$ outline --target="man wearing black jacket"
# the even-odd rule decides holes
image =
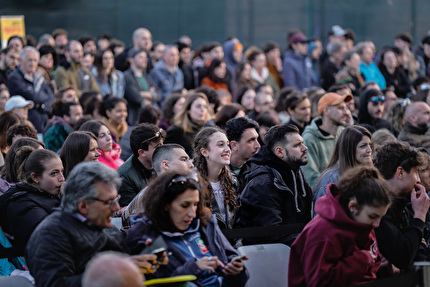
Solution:
[[[418,170],[423,163],[423,159],[421,153],[417,150],[410,148],[407,144],[400,142],[386,144],[378,152],[374,163],[388,183],[394,196],[392,204],[384,217],[382,217],[379,227],[375,229],[377,239],[380,252],[391,264],[400,269],[401,272],[408,272],[413,270],[413,262],[418,261],[427,261],[429,256],[428,239],[429,234],[426,217],[430,204],[430,200],[425,189],[420,183],[420,178],[418,174]]]
[[[241,227],[266,226],[275,226],[294,223],[308,223],[311,218],[312,190],[305,180],[300,166],[307,164],[306,147],[297,127],[292,125],[279,125],[271,128],[266,135],[265,139],[266,145],[261,148],[258,153],[249,159],[251,170],[247,178],[247,183],[240,197],[241,203],[238,218],[237,225]],[[272,243],[276,242],[290,245],[297,235],[282,235],[277,236],[261,237],[256,240],[244,239],[243,244]]]

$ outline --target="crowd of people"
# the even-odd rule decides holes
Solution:
[[[390,44],[379,49],[369,40],[356,43],[354,31],[336,25],[331,28],[327,39],[308,39],[298,28],[287,32],[287,50],[282,52],[278,43],[268,42],[262,47],[245,47],[236,36],[226,39],[224,43],[212,42],[193,48],[190,36],[183,36],[171,43],[152,42],[152,33],[146,28],[137,28],[131,36],[132,45],[128,46],[107,34],[70,40],[66,30],[58,29],[39,38],[12,36],[0,54],[0,276],[26,276],[35,286],[141,286],[144,280],[185,275],[195,276],[174,286],[245,286],[251,275],[243,264],[247,257],[238,257],[237,248],[244,245],[282,243],[291,247],[288,286],[347,286],[414,271],[413,262],[430,260],[430,197],[430,82],[430,33],[415,47],[409,33],[398,33]],[[273,233],[227,239],[222,231],[236,228],[281,226],[301,223],[305,228],[299,233]],[[121,221],[121,229],[113,226],[112,219]]]

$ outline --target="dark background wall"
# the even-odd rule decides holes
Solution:
[[[365,39],[372,39],[378,47],[392,43],[394,35],[400,32],[409,32],[415,38],[415,43],[419,42],[430,28],[430,1],[422,0],[211,0],[62,0],[0,0],[0,15],[25,15],[26,32],[33,35],[37,38],[44,33],[51,32],[56,28],[66,28],[69,32],[69,38],[78,38],[84,35],[96,36],[101,32],[108,33],[130,45],[132,31],[138,27],[147,27],[152,31],[153,39],[168,43],[173,41],[183,34],[189,35],[193,40],[193,47],[205,42],[214,40],[222,42],[229,36],[237,36],[246,47],[252,44],[261,46],[268,41],[277,41],[282,47],[286,46],[286,34],[289,29],[299,28],[309,37],[319,37],[325,42],[328,30],[333,25],[338,24],[345,28],[351,28],[355,31],[358,41]]]

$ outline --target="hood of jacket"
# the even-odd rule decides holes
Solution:
[[[322,117],[320,116],[311,121],[311,123],[307,126],[306,127],[302,135],[304,138],[306,134],[310,134],[314,136],[312,137],[316,137],[323,140],[332,139],[334,138],[334,136],[330,134],[328,135],[323,135],[319,129],[318,126],[322,125]],[[344,128],[340,127],[338,129],[337,137],[343,129]]]
[[[320,198],[316,203],[315,208],[315,212],[320,216],[326,220],[338,226],[342,226],[346,230],[354,230],[358,232],[369,232],[373,229],[373,225],[359,223],[355,221],[349,217],[341,206],[339,202],[339,195],[335,188],[336,184],[331,184],[327,186],[326,195]]]

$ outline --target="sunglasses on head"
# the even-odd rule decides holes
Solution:
[[[162,129],[158,129],[160,130],[156,132],[154,136],[145,140],[141,142],[141,147],[144,143],[149,142],[155,139],[159,139],[161,137],[163,129],[162,131]]]
[[[167,188],[169,188],[173,186],[173,185],[180,184],[182,185],[191,180],[198,184],[199,182],[197,174],[193,172],[193,173],[190,174],[186,176],[180,175],[177,176],[172,179]]]
[[[379,104],[380,102],[383,103],[385,102],[385,96],[374,96],[376,97],[372,97],[370,101],[375,105]]]

